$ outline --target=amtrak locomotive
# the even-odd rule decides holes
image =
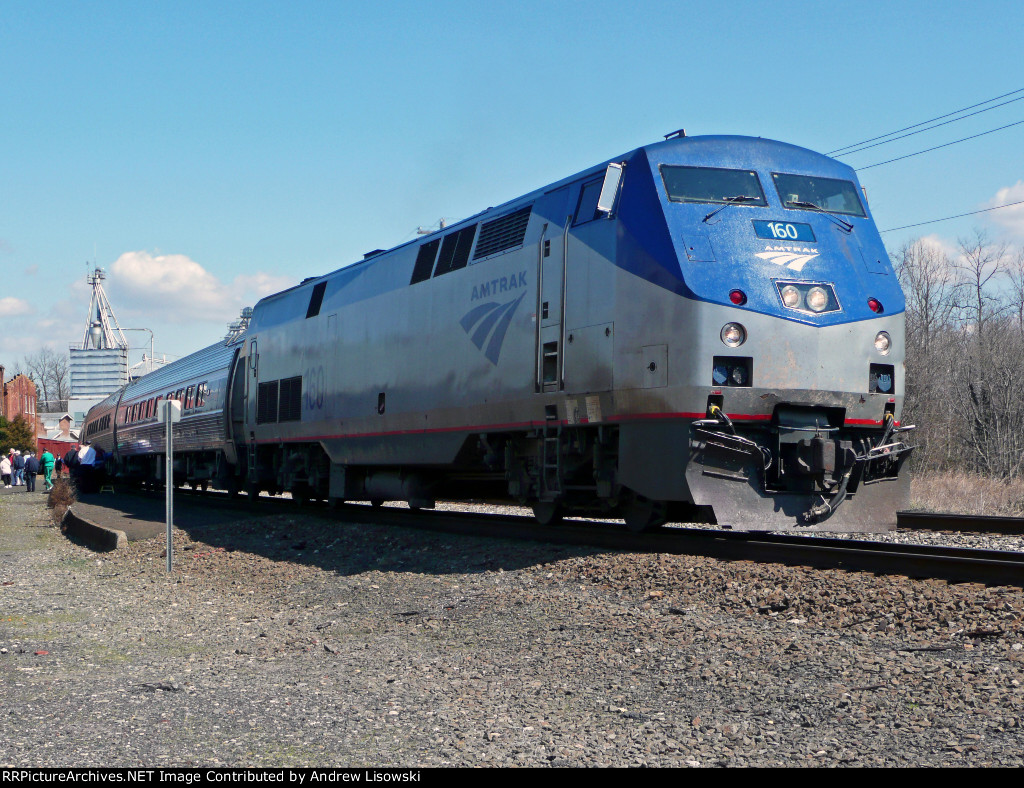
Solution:
[[[529,504],[543,523],[576,513],[620,517],[638,531],[675,519],[757,530],[884,530],[895,526],[895,511],[908,501],[906,430],[899,422],[904,383],[904,298],[854,172],[846,165],[805,149],[770,140],[728,136],[687,137],[678,133],[391,250],[370,253],[364,260],[259,301],[244,331],[127,385],[89,412],[85,437],[111,454],[111,470],[124,478],[162,484],[164,441],[156,404],[171,397],[182,402],[183,418],[175,427],[174,482],[339,501],[404,501],[429,508],[436,499],[505,499]]]

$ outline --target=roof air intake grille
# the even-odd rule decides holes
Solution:
[[[532,209],[532,204],[507,215],[483,224],[480,233],[473,259],[475,260],[505,251],[522,245]]]

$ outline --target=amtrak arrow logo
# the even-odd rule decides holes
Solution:
[[[755,254],[758,258],[772,262],[778,265],[787,267],[798,272],[810,261],[820,255],[817,251],[804,247],[781,246],[779,247],[766,247],[767,251]]]
[[[503,304],[490,302],[474,307],[460,320],[460,324],[477,347],[484,351],[484,355],[492,364],[497,365],[504,339],[514,314],[526,294],[524,293],[514,300]]]

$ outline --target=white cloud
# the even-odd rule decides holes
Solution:
[[[936,234],[925,235],[918,240],[923,246],[939,254],[944,255],[951,259],[955,258],[959,252],[956,245]]]
[[[227,288],[199,264],[183,254],[153,255],[145,251],[123,253],[110,267],[108,283],[116,311],[141,313],[161,319],[213,320],[221,323],[232,310],[232,298]]]
[[[0,317],[11,317],[31,314],[33,310],[29,303],[21,299],[10,297],[0,298]]]
[[[1016,236],[1024,238],[1024,203],[992,211],[988,215],[993,222]],[[995,196],[987,203],[987,207],[994,207],[1011,203],[1024,201],[1024,181],[1018,180],[1016,184],[998,190]]]
[[[236,318],[241,307],[254,304],[259,298],[295,284],[294,277],[276,276],[259,271],[235,277],[230,284],[224,283],[188,256],[179,254],[152,254],[144,250],[123,253],[109,268],[108,288],[116,312],[132,316],[143,315],[150,320],[205,322],[224,324]]]
[[[130,347],[130,363],[134,364],[150,347],[150,338],[145,330],[153,330],[157,355],[168,354],[171,358],[183,356],[220,339],[226,332],[228,323],[237,319],[242,306],[253,306],[260,298],[295,285],[298,277],[281,276],[260,271],[249,271],[225,282],[186,255],[143,251],[125,252],[106,268],[107,276],[104,285],[118,322],[125,331]],[[87,320],[91,289],[83,278],[77,277],[67,285],[66,296],[45,307],[14,297],[0,297],[0,319],[15,318],[5,321],[4,344],[0,342],[0,362],[9,367],[23,354],[34,353],[45,345],[63,352],[71,344],[77,346],[81,343]]]

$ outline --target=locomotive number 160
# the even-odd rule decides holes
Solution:
[[[816,240],[812,229],[809,224],[773,221],[755,220],[754,225],[756,235],[760,238],[775,240],[800,241],[812,242]]]
[[[769,222],[768,226],[774,237],[782,239],[787,238],[794,240],[798,239],[799,234],[796,227],[792,224],[777,222]]]

